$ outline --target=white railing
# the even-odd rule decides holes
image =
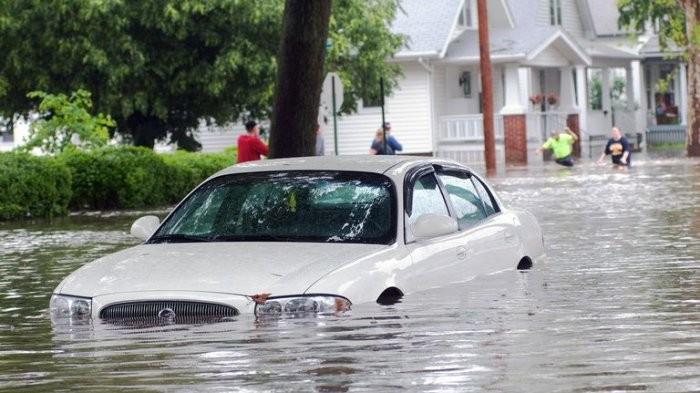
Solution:
[[[439,137],[439,142],[472,142],[483,141],[484,137],[483,128],[483,118],[481,114],[464,115],[446,116],[440,118]],[[502,115],[494,115],[494,130],[496,138],[503,138],[503,122]]]
[[[531,142],[542,142],[548,138],[551,132],[556,131],[562,131],[567,125],[567,121],[568,113],[562,112],[531,112],[526,115],[527,139]]]

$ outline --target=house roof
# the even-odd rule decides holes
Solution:
[[[627,50],[595,40],[576,38],[560,27],[542,23],[539,13],[543,4],[541,0],[492,0],[503,5],[510,26],[506,28],[491,28],[490,33],[491,54],[494,61],[531,61],[544,50],[552,47],[561,53],[564,57],[577,64],[590,64],[592,58],[613,59],[640,59],[639,55],[632,50]],[[469,29],[461,32],[456,30],[457,20],[465,0],[402,0],[399,4],[399,10],[391,28],[394,32],[406,36],[407,41],[403,49],[394,56],[398,59],[415,58],[434,58],[449,62],[478,61],[479,54],[478,39],[478,31]],[[596,36],[614,36],[628,33],[618,27],[617,21],[619,13],[615,2],[610,0],[577,0],[584,24],[593,29]],[[659,53],[658,40],[649,42],[642,54]],[[455,38],[454,33],[459,33]]]
[[[645,42],[639,50],[640,54],[646,57],[661,57],[669,55],[676,55],[682,53],[682,50],[676,46],[673,41],[667,42],[668,47],[664,50],[661,46],[659,39],[656,35],[649,38],[646,43]]]
[[[406,36],[407,40],[404,47],[394,56],[398,58],[407,57],[439,57],[443,55],[463,4],[465,0],[434,0],[430,1],[422,0],[401,0],[396,17],[392,24],[392,32]]]
[[[582,44],[590,55],[595,58],[619,59],[632,60],[640,59],[642,57],[631,50],[626,50],[618,47],[614,47],[602,42],[588,41],[582,42]]]
[[[581,0],[581,4],[585,7],[589,17],[590,17],[590,23],[596,36],[609,36],[624,35],[630,33],[625,29],[619,28],[618,21],[620,15],[617,6],[616,1],[606,0]]]
[[[544,25],[537,24],[537,15],[539,0],[507,0],[507,7],[513,16],[514,28],[498,28],[490,30],[490,44],[493,61],[508,61],[531,60],[551,45],[554,45],[563,51],[567,57],[581,63],[590,64],[590,58],[584,49],[565,31],[558,26]],[[478,61],[479,54],[478,39],[478,32],[473,30],[466,30],[451,42],[446,53],[447,61]]]

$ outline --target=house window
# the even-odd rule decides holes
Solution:
[[[476,23],[475,22],[474,13],[475,9],[474,4],[475,0],[466,0],[464,6],[459,14],[458,23],[459,26],[465,28],[475,28]]]
[[[471,71],[464,71],[460,74],[459,83],[464,98],[472,98],[472,86]]]
[[[12,143],[14,140],[12,129],[12,122],[4,119],[0,118],[0,142],[8,143]]]
[[[602,92],[602,69],[588,69],[587,80],[588,78],[588,86],[589,106],[591,110],[601,110],[603,101]]]
[[[550,20],[550,25],[562,25],[562,17],[561,4],[561,0],[549,0]]]
[[[380,107],[382,103],[382,98],[379,89],[370,89],[369,91],[365,91],[362,97],[362,108],[373,108]]]
[[[577,106],[580,105],[579,100],[579,95],[578,93],[579,89],[577,75],[577,71],[574,67],[574,69],[572,69],[572,76],[574,83],[573,82],[574,87],[575,101]]]

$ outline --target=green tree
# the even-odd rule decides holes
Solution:
[[[109,138],[108,129],[115,125],[111,118],[102,114],[93,117],[89,111],[92,107],[90,93],[83,90],[78,90],[69,97],[63,94],[54,95],[41,92],[33,92],[29,94],[29,98],[41,98],[38,108],[41,118],[31,124],[29,139],[23,147],[27,150],[39,147],[45,152],[53,154],[64,151],[68,146],[72,146],[76,143],[85,148],[92,148],[106,145]]]
[[[659,37],[662,48],[667,49],[671,43],[685,50],[684,57],[688,65],[687,71],[688,85],[687,152],[689,156],[700,156],[700,3],[696,0],[618,0],[618,6],[620,13],[619,25],[642,31],[651,20],[659,25]]]
[[[224,123],[248,117],[266,117],[271,110],[276,72],[276,55],[280,40],[283,0],[246,1],[227,0],[0,0],[0,92],[0,116],[7,118],[32,111],[35,103],[25,95],[37,90],[67,94],[82,88],[93,93],[94,111],[111,114],[117,123],[116,130],[138,145],[152,147],[155,140],[168,136],[182,148],[194,149],[198,146],[193,131],[201,121]],[[391,81],[399,75],[396,67],[388,66],[383,61],[400,47],[402,39],[390,33],[388,21],[392,19],[396,8],[395,0],[342,0],[334,4],[330,35],[333,45],[326,59],[327,68],[340,72],[346,85],[348,108],[372,85],[379,73]],[[364,16],[367,20],[357,20],[351,15]]]

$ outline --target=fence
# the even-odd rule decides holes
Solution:
[[[681,144],[686,142],[687,134],[687,129],[686,125],[657,125],[653,126],[649,126],[646,131],[646,140],[647,146],[661,145],[666,144]]]
[[[483,142],[484,138],[483,127],[483,119],[481,114],[445,116],[440,117],[438,139],[438,150],[437,155],[440,157],[451,159],[472,165],[479,165],[484,163],[484,149]],[[497,142],[496,147],[497,160],[504,161],[504,156],[502,144],[504,135],[503,120],[503,115],[494,115],[494,128],[495,138]]]
[[[445,116],[440,118],[439,142],[472,142],[483,141],[484,136],[483,129],[483,119],[481,114],[474,114],[470,115]],[[494,132],[497,139],[503,138],[503,121],[501,115],[494,115]]]

